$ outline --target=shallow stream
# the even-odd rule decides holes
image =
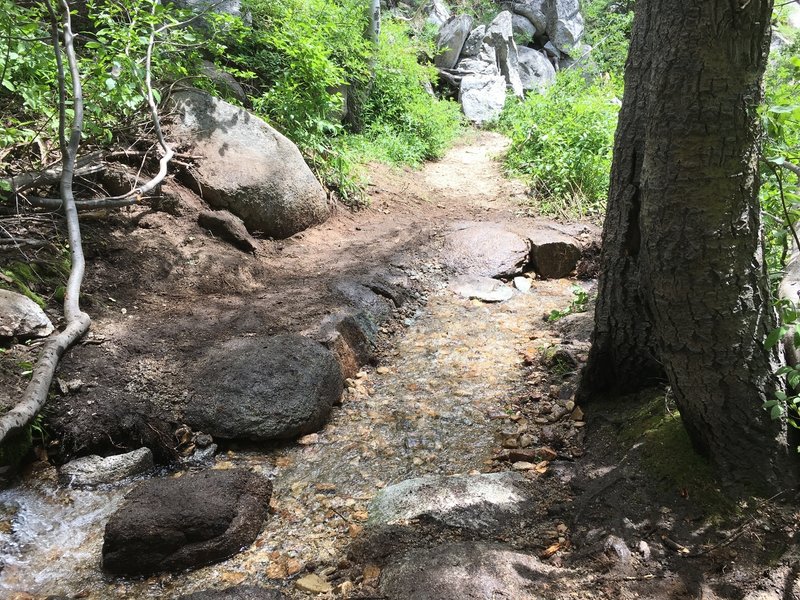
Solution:
[[[361,533],[368,514],[368,503],[379,489],[402,480],[432,474],[460,474],[483,470],[511,423],[502,417],[523,384],[522,356],[534,330],[542,327],[541,315],[568,306],[572,298],[570,281],[534,281],[532,290],[497,305],[462,299],[445,290],[433,295],[383,356],[380,368],[365,370],[351,383],[323,431],[300,439],[299,443],[265,451],[231,450],[218,454],[215,469],[244,465],[270,476],[274,485],[271,513],[254,545],[224,562],[186,573],[131,580],[105,576],[99,566],[104,525],[135,481],[86,491],[59,486],[52,470],[41,468],[15,487],[0,493],[0,598],[43,598],[49,595],[86,598],[173,598],[196,590],[247,583],[269,587],[284,587],[288,594],[306,597],[292,588],[291,578],[312,563],[331,575],[345,557],[348,544]]]

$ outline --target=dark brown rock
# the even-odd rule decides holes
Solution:
[[[226,210],[221,210],[217,211],[205,211],[199,214],[198,219],[198,224],[212,233],[225,240],[231,243],[238,248],[247,252],[254,252],[258,247],[256,242],[249,233],[242,220]]]
[[[241,551],[256,539],[266,516],[272,489],[271,483],[263,476],[241,469],[233,469],[187,474],[182,477],[153,479],[142,483],[129,493],[123,504],[111,517],[106,527],[102,552],[102,566],[108,572],[124,575],[137,575],[193,568],[222,560]]]
[[[316,431],[323,426],[333,405],[340,399],[344,384],[341,369],[334,355],[320,343],[295,333],[255,338],[235,339],[209,351],[195,374],[191,398],[185,412],[185,422],[193,428],[223,439],[244,439],[259,442],[291,438]]]

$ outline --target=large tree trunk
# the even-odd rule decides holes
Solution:
[[[636,13],[626,68],[624,101],[620,111],[612,165],[610,190],[604,227],[594,334],[587,367],[583,373],[578,398],[584,400],[589,393],[604,391],[616,393],[632,392],[664,381],[665,373],[657,358],[650,317],[643,302],[639,283],[641,234],[639,221],[641,206],[640,179],[644,153],[645,126],[649,95],[647,87],[642,84],[650,70],[654,55],[651,48],[652,39],[649,33],[649,11],[642,10]]]
[[[777,357],[764,349],[763,341],[775,322],[763,260],[757,172],[758,132],[755,110],[761,97],[761,79],[767,57],[771,0],[639,0],[629,61],[604,239],[603,277],[596,316],[595,341],[582,391],[584,399],[593,389],[638,387],[658,374],[657,363],[662,363],[690,437],[698,448],[707,453],[725,480],[773,489],[795,485],[794,462],[788,451],[785,422],[772,421],[762,406],[779,385],[773,373]]]

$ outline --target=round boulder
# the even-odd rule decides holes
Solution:
[[[185,423],[221,439],[242,439],[260,442],[291,438],[316,431],[323,426],[334,403],[340,399],[344,384],[340,366],[331,352],[320,343],[296,334],[285,334],[269,337],[236,339],[210,351],[199,367],[192,395],[185,413]]]
[[[172,97],[177,117],[171,127],[171,134],[182,144],[190,147],[192,153],[203,157],[185,181],[213,207],[227,210],[241,218],[249,231],[276,238],[285,238],[328,219],[331,211],[324,191],[293,143],[256,116],[243,109],[216,98],[203,91],[191,89],[176,92]]]
[[[106,526],[102,551],[102,567],[109,572],[122,575],[140,575],[193,568],[220,561],[241,551],[255,541],[267,512],[272,489],[271,482],[262,476],[240,468],[187,474],[182,477],[153,479],[142,483],[130,492],[121,506],[111,517]]]

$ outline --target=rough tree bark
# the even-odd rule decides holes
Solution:
[[[724,481],[757,485],[765,489],[781,489],[796,484],[796,464],[789,454],[785,423],[772,421],[762,405],[780,385],[773,373],[778,356],[765,350],[763,342],[775,322],[762,255],[761,225],[758,204],[758,130],[756,116],[769,41],[772,0],[638,0],[630,58],[626,68],[626,88],[616,145],[608,215],[604,230],[603,276],[598,301],[593,348],[580,394],[585,399],[600,389],[634,389],[646,386],[663,366],[691,440],[712,459]]]

